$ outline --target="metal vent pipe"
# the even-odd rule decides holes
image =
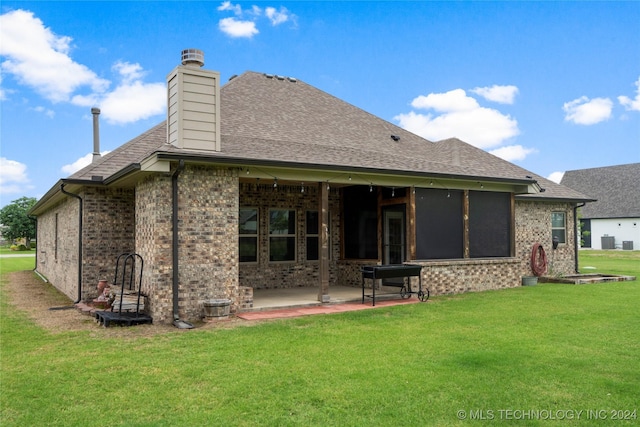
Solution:
[[[95,107],[90,110],[93,116],[93,152],[92,163],[101,157],[100,151],[99,128],[99,121],[100,109]]]

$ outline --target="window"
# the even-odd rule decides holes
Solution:
[[[566,231],[565,212],[552,212],[552,238],[557,238],[559,243],[566,243]]]
[[[416,189],[416,230],[417,246],[416,251],[418,259],[451,259],[464,258],[463,212],[463,192],[459,190],[433,189]]]
[[[319,259],[319,216],[318,211],[306,211],[306,259],[312,261]],[[330,239],[330,232],[328,236],[329,241],[327,246],[331,248]],[[329,216],[328,227],[330,231],[330,217]],[[331,257],[331,251],[329,250],[329,260]]]
[[[469,258],[498,257],[510,257],[511,239],[511,193],[469,191]]]
[[[319,227],[319,222],[318,211],[306,211],[306,260],[319,260],[319,237],[318,233]]]
[[[295,261],[296,247],[296,219],[295,210],[271,209],[269,215],[269,260],[274,262],[281,261]]]
[[[464,258],[507,257],[511,255],[512,237],[511,193],[468,191],[468,218],[464,217],[465,205],[465,192],[460,190],[434,189],[418,189],[416,191],[416,258],[421,259],[459,259]],[[468,226],[468,233],[465,233],[465,226]],[[468,255],[466,255],[465,245],[468,249]]]
[[[377,192],[373,191],[370,186],[351,186],[343,189],[344,223],[343,233],[344,247],[344,255],[346,259],[378,259],[377,225],[378,223]]]
[[[258,209],[252,208],[241,208],[239,212],[239,262],[257,262],[258,244]]]

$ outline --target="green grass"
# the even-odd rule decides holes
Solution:
[[[16,257],[14,258],[0,258],[0,274],[3,274],[15,271],[29,270],[33,270],[35,267],[35,257]]]
[[[640,411],[640,354],[638,310],[640,287],[637,281],[587,285],[544,284],[498,291],[432,298],[429,303],[276,321],[229,329],[200,329],[172,332],[152,337],[114,336],[113,328],[55,334],[43,331],[1,299],[1,417],[3,426],[59,425],[166,426],[230,425],[237,426],[326,426],[511,425],[593,425],[595,414],[608,416],[603,424],[636,425],[638,420],[612,421],[612,410]],[[593,265],[604,272],[640,273],[640,252],[633,253],[633,258],[619,260],[593,252],[580,265]],[[534,420],[536,412],[549,410],[557,418],[561,411],[606,411],[577,414],[571,419]],[[475,417],[494,418],[486,421],[459,419],[458,410]]]
[[[0,255],[9,254],[34,254],[35,256],[35,249],[31,249],[30,251],[13,251],[10,249],[12,245],[1,245],[0,248]]]
[[[640,251],[584,250],[579,252],[579,269],[581,273],[589,273],[593,272],[615,274],[631,275],[640,278]],[[595,267],[595,269],[584,268],[586,267]]]

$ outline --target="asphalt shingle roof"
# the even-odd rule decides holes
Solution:
[[[586,205],[581,211],[583,218],[589,219],[600,218],[621,218],[640,217],[640,163],[629,164],[605,167],[566,171],[560,184],[588,195],[597,201]]]
[[[546,198],[585,199],[584,195],[541,178],[522,168],[457,139],[431,142],[301,81],[251,72],[247,72],[232,79],[221,88],[221,152],[201,152],[180,149],[167,143],[165,121],[108,154],[96,162],[72,175],[72,179],[90,179],[94,176],[101,176],[105,179],[133,163],[138,163],[155,152],[162,152],[255,161],[295,163],[301,165],[358,168],[396,172],[524,181],[533,178],[542,180]]]

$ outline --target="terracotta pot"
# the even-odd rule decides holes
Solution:
[[[98,286],[97,286],[99,294],[102,294],[107,286],[107,280],[99,280]]]

